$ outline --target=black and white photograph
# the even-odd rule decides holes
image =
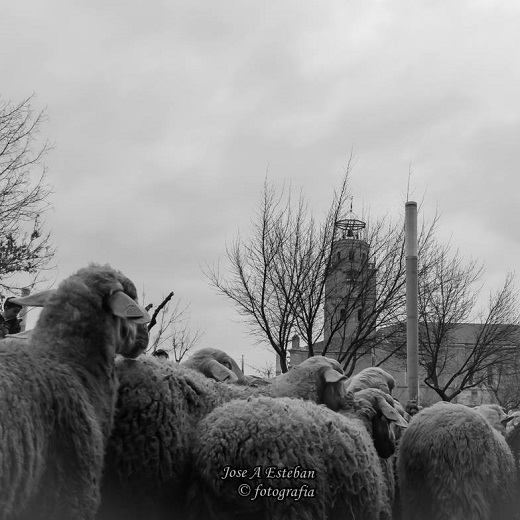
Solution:
[[[23,0],[3,4],[0,14],[0,396],[0,520],[520,520],[520,232],[520,11],[520,3],[497,0],[430,2],[423,0],[141,1]]]

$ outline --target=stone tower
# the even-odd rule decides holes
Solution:
[[[346,219],[339,221],[337,225],[341,232],[339,238],[333,243],[331,268],[325,284],[324,322],[324,338],[326,342],[332,335],[331,352],[347,349],[361,321],[368,316],[375,303],[376,291],[376,276],[374,264],[370,260],[370,248],[368,242],[362,238],[361,233],[367,224],[354,216],[352,207]]]

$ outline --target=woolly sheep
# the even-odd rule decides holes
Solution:
[[[481,414],[485,418],[486,418],[491,425],[493,427],[505,437],[506,435],[506,426],[513,418],[512,416],[508,416],[501,406],[497,404],[484,404],[477,406],[473,409]]]
[[[116,369],[120,382],[114,429],[107,448],[102,488],[102,500],[99,519],[170,518],[183,500],[191,446],[197,422],[218,406],[233,399],[244,399],[253,394],[284,396],[310,400],[335,408],[340,406],[345,378],[337,361],[317,355],[307,360],[290,371],[273,379],[271,384],[255,388],[217,382],[192,369],[173,363],[160,363],[150,357],[133,360],[117,360]]]
[[[513,517],[515,470],[514,460],[503,436],[491,426],[487,420],[475,410],[460,404],[443,403],[424,409],[413,418],[401,439],[398,456],[398,473],[404,520],[420,519],[425,520],[505,520]]]
[[[378,367],[367,367],[359,372],[359,373],[353,376],[348,380],[347,389],[348,391],[355,392],[362,389],[369,388],[378,388],[387,393],[390,394],[395,386],[395,380],[391,374]]]
[[[198,350],[187,360],[182,363],[185,366],[199,371],[205,375],[218,381],[247,385],[247,380],[237,363],[225,352],[221,350],[212,348],[204,348]]]
[[[511,432],[519,425],[520,425],[520,411],[509,411],[508,416],[512,418],[511,419],[506,425],[506,436]]]
[[[113,364],[116,352],[131,357],[147,335],[142,332],[137,340],[137,327],[147,330],[144,324],[149,318],[147,312],[136,303],[136,288],[128,278],[108,266],[91,265],[63,281],[56,290],[14,299],[26,305],[40,305],[45,298],[46,304],[30,337],[26,340],[6,339],[0,344],[0,407],[1,425],[0,448],[0,516],[1,520],[20,519],[93,519],[100,500],[100,484],[104,450],[112,425],[117,383]]]
[[[386,503],[386,482],[375,445],[384,447],[380,455],[387,457],[393,452],[393,434],[387,423],[377,428],[373,427],[378,415],[399,421],[400,416],[387,401],[380,390],[369,389],[345,396],[344,407],[335,412],[311,402],[286,398],[253,397],[246,400],[235,400],[216,409],[199,423],[194,445],[193,470],[187,503],[190,519],[227,520],[296,519],[300,520],[320,518],[354,520],[378,520],[383,512],[390,513],[390,504]],[[379,438],[374,444],[371,435]],[[283,475],[284,470],[293,474]]]

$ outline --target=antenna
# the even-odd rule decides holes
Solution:
[[[406,202],[410,201],[409,200],[410,180],[411,178],[412,171],[411,170],[411,164],[409,165],[408,180],[407,185]]]

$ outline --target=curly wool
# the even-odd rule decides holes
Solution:
[[[197,423],[219,405],[234,399],[244,399],[252,395],[289,396],[320,401],[323,386],[322,375],[326,369],[342,372],[337,361],[319,356],[308,360],[292,370],[275,378],[271,384],[259,387],[246,387],[217,382],[192,369],[170,362],[159,362],[152,358],[143,358],[133,361],[120,359],[115,364],[120,383],[114,428],[106,452],[102,489],[103,498],[98,518],[109,520],[151,518],[166,519],[181,508],[184,500],[190,450],[194,437]]]
[[[404,519],[439,520],[504,520],[512,517],[515,474],[514,459],[503,437],[478,412],[462,405],[442,403],[423,410],[412,419],[400,442],[398,457],[398,475]]]
[[[123,275],[107,266],[89,266],[62,282],[43,310],[29,340],[3,340],[0,346],[0,514],[1,520],[70,519],[86,520],[93,519],[100,500],[99,490],[104,451],[112,425],[117,389],[117,382],[113,366],[115,353],[126,340],[134,342],[136,334],[121,334],[122,321],[107,312],[104,301],[115,291],[124,291],[132,298],[136,297],[135,285]]]
[[[190,518],[238,520],[244,518],[251,520],[313,520],[318,519],[379,520],[384,500],[384,482],[379,459],[369,434],[361,420],[346,416],[310,402],[286,398],[257,397],[244,401],[236,400],[219,407],[199,423],[194,449],[192,486],[188,498]],[[279,489],[284,488],[314,490],[313,496],[287,497],[281,500],[274,496],[255,496],[256,489]],[[270,478],[265,472],[268,467],[288,470],[298,468],[315,472],[314,478]],[[222,479],[225,466],[235,469],[247,469],[247,477]],[[237,491],[242,483],[251,487],[251,495],[242,498]]]

